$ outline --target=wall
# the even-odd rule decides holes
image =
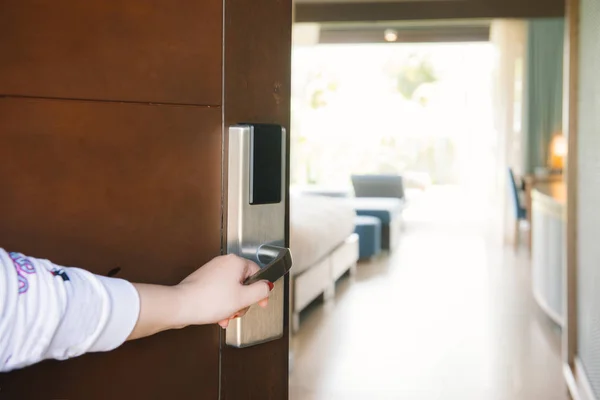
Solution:
[[[580,0],[580,11],[579,72],[578,125],[578,169],[579,173],[578,192],[578,224],[577,233],[579,241],[577,254],[578,260],[577,297],[578,310],[577,321],[578,354],[596,397],[600,399],[600,247],[598,243],[600,232],[600,117],[598,111],[600,104],[600,80],[597,75],[600,70],[600,3],[596,0]]]
[[[507,243],[511,243],[515,240],[514,233],[515,209],[514,199],[510,195],[507,167],[511,167],[517,176],[521,176],[524,171],[523,139],[521,118],[523,106],[523,99],[522,94],[524,67],[526,55],[527,23],[521,20],[494,20],[491,25],[490,38],[496,49],[497,56],[494,78],[494,102],[497,156],[496,194],[495,199],[497,203],[496,209],[503,212],[492,215],[499,220],[494,222],[502,226],[503,240]]]

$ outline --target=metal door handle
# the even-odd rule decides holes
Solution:
[[[290,271],[293,263],[291,253],[288,248],[265,244],[265,245],[260,246],[257,252],[257,258],[260,264],[262,264],[260,271],[249,277],[244,281],[244,285],[249,285],[258,281],[265,280],[274,283]]]

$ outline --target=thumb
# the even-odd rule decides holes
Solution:
[[[244,287],[243,295],[242,297],[246,307],[254,304],[268,297],[270,292],[273,288],[273,284],[268,281],[260,281]]]

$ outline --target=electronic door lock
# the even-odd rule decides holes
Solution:
[[[281,126],[265,124],[245,124],[229,127],[227,210],[227,253],[233,253],[255,262],[262,268],[243,283],[250,284],[262,280],[266,280],[274,284],[267,307],[263,308],[255,306],[251,307],[244,317],[231,321],[225,333],[227,345],[242,348],[281,338],[284,330],[284,286],[282,278],[289,272],[292,266],[292,257],[289,249],[285,247],[286,227],[286,130]]]

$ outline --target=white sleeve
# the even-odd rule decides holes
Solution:
[[[45,260],[37,259],[17,253],[7,253],[0,247],[0,373],[30,365],[46,359],[68,359],[89,352],[109,351],[121,345],[132,331],[138,319],[140,306],[138,293],[131,283],[123,280],[98,276],[81,269],[60,267]]]

